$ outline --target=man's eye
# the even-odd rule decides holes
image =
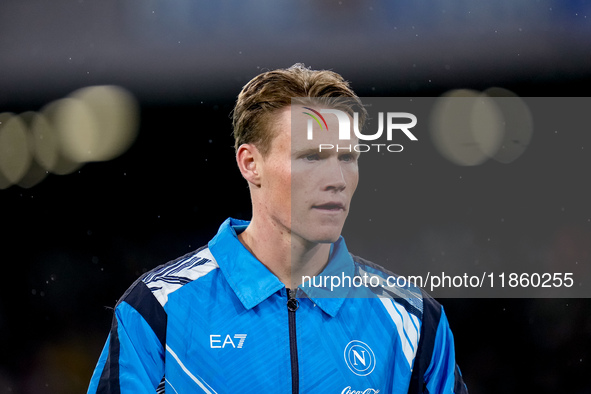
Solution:
[[[354,161],[355,159],[354,155],[350,154],[344,154],[346,155],[341,155],[340,158],[341,161],[349,162],[350,161]]]
[[[315,161],[319,159],[319,155],[317,154],[309,154],[305,156],[305,159],[309,161]]]

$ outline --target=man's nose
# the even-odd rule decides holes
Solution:
[[[345,189],[347,185],[343,170],[342,164],[337,158],[333,159],[332,158],[326,161],[325,176],[325,189],[329,190],[333,189],[334,190],[341,191]]]

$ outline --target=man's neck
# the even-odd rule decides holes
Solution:
[[[329,256],[331,244],[323,243],[312,243],[292,234],[286,229],[279,229],[269,225],[262,226],[254,219],[247,228],[238,237],[242,244],[264,265],[285,284],[287,288],[295,288],[301,284],[303,276],[313,276],[319,274],[327,264]]]

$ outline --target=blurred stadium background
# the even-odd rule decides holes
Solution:
[[[591,87],[591,2],[578,0],[418,1],[381,0],[212,2],[188,0],[65,1],[20,0],[0,2],[0,259],[5,284],[0,287],[0,393],[84,393],[108,331],[113,307],[117,299],[141,273],[206,243],[227,216],[249,218],[248,191],[234,164],[229,114],[239,89],[258,72],[302,62],[316,69],[332,69],[345,76],[360,96],[439,96],[457,89],[484,90],[498,86],[522,97],[586,97]],[[489,161],[469,166],[452,163],[429,138],[387,173],[400,192],[392,197],[391,249],[417,264],[470,259],[520,259],[548,264],[556,271],[591,265],[590,144],[589,123],[565,129],[536,129],[527,150],[510,165]],[[449,299],[443,301],[456,337],[458,360],[472,393],[588,393],[591,356],[591,302],[587,299],[543,299]],[[349,225],[360,225],[368,216],[361,211]],[[355,239],[347,242],[355,253]]]

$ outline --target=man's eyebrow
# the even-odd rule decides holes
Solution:
[[[320,151],[321,150],[317,147],[305,147],[307,148],[295,149],[292,152],[293,155],[297,155],[297,156],[301,155],[310,154],[318,154]]]

